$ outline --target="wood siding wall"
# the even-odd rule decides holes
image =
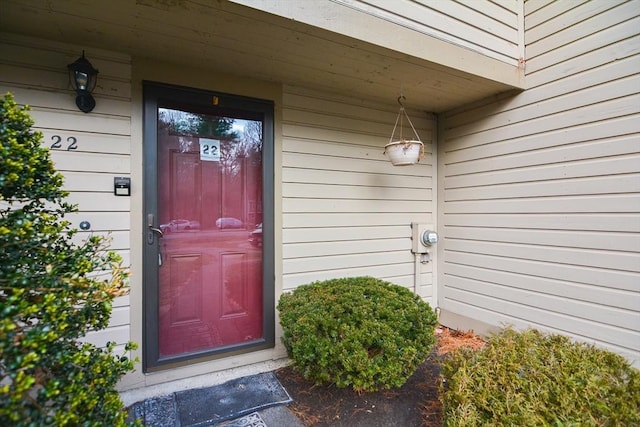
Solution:
[[[110,248],[123,255],[125,265],[129,265],[129,222],[130,198],[113,196],[113,176],[130,176],[130,140],[131,64],[128,56],[96,49],[86,50],[86,56],[99,71],[98,83],[94,95],[97,106],[90,114],[81,113],[75,105],[75,95],[69,85],[67,66],[82,54],[82,48],[54,42],[4,33],[0,33],[0,94],[13,93],[17,103],[30,105],[36,129],[43,133],[45,146],[49,147],[56,168],[65,175],[65,188],[71,192],[68,201],[79,205],[79,212],[66,218],[77,228],[82,220],[90,222],[91,230],[76,234],[79,241],[85,239],[91,234],[109,235],[112,240]],[[108,339],[124,345],[129,339],[129,297],[116,299],[110,326],[107,330],[89,334],[87,340],[102,346]],[[50,148],[59,140],[59,148]],[[74,140],[77,148],[69,149]]]
[[[439,303],[441,309],[491,325],[511,324],[520,327],[531,325],[609,347],[640,364],[640,0],[625,1],[528,1],[525,5],[526,51],[526,81],[528,90],[517,96],[457,110],[443,116],[439,163],[440,185],[440,251],[444,253],[444,262],[440,264]]]
[[[448,0],[332,0],[338,3],[428,35],[478,52],[498,60],[516,65],[523,54],[519,26],[522,4],[521,0],[488,1],[490,0],[456,2]]]
[[[283,183],[283,290],[290,290],[302,284],[331,278],[362,275],[374,276],[408,287],[414,287],[414,257],[411,252],[411,221],[433,222],[431,141],[433,137],[433,121],[422,113],[409,112],[410,117],[426,147],[425,157],[417,166],[393,167],[383,154],[384,146],[389,140],[397,114],[395,100],[384,106],[364,105],[355,100],[289,86],[284,88],[282,141]],[[432,296],[432,264],[421,265],[419,292],[428,302]],[[404,127],[405,136],[412,131]]]

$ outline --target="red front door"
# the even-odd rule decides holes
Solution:
[[[161,360],[227,349],[262,340],[264,336],[263,325],[263,241],[262,237],[263,209],[262,157],[263,153],[263,120],[246,119],[240,114],[196,111],[184,106],[161,106],[157,106],[157,208],[150,218],[149,229],[155,229],[153,242],[157,258],[157,359]]]

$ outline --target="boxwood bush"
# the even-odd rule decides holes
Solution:
[[[284,334],[283,341],[296,370],[306,378],[318,383],[333,383],[340,387],[350,387],[358,391],[369,391],[402,386],[425,359],[435,342],[434,331],[436,316],[430,306],[406,288],[371,277],[355,277],[316,282],[298,287],[291,293],[283,294],[278,303]]]
[[[115,386],[121,377],[133,369],[133,361],[115,352],[115,343],[108,343],[101,348],[82,340],[87,332],[107,328],[114,298],[127,292],[127,272],[122,265],[121,256],[107,250],[108,240],[99,236],[92,236],[82,243],[75,242],[76,231],[64,217],[78,210],[66,202],[67,192],[62,188],[63,178],[55,169],[41,134],[32,129],[33,123],[27,108],[18,106],[12,96],[7,94],[0,101],[0,426],[120,426],[125,424],[126,413]],[[136,346],[132,342],[125,346],[124,353]]]
[[[518,332],[511,329],[507,329],[489,338],[486,347],[478,351],[460,349],[445,360],[442,367],[443,383],[444,426],[539,426],[543,425],[564,426],[640,426],[640,371],[634,368],[622,357],[606,350],[582,343],[575,343],[565,336],[544,334],[534,329]]]

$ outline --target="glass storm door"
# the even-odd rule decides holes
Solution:
[[[269,253],[272,246],[270,227],[272,209],[264,196],[272,199],[272,178],[264,172],[271,170],[272,134],[272,105],[267,102],[185,89],[147,84],[145,88],[145,201],[145,326],[145,360],[147,368],[175,362],[240,351],[265,348],[273,345],[273,276]]]

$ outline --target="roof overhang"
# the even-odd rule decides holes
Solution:
[[[348,13],[328,14],[309,9],[323,2],[297,1],[262,2],[270,8],[255,9],[254,0],[214,1],[179,0],[173,1],[139,0],[134,3],[128,0],[93,1],[65,0],[4,0],[0,17],[0,27],[5,31],[85,46],[117,51],[137,57],[172,62],[202,69],[286,84],[297,85],[359,98],[385,102],[394,101],[401,92],[407,96],[406,106],[437,113],[515,89],[523,89],[522,74],[516,64],[508,64],[473,51],[385,21],[366,22],[367,17],[357,16],[358,27],[351,25],[357,17]]]

